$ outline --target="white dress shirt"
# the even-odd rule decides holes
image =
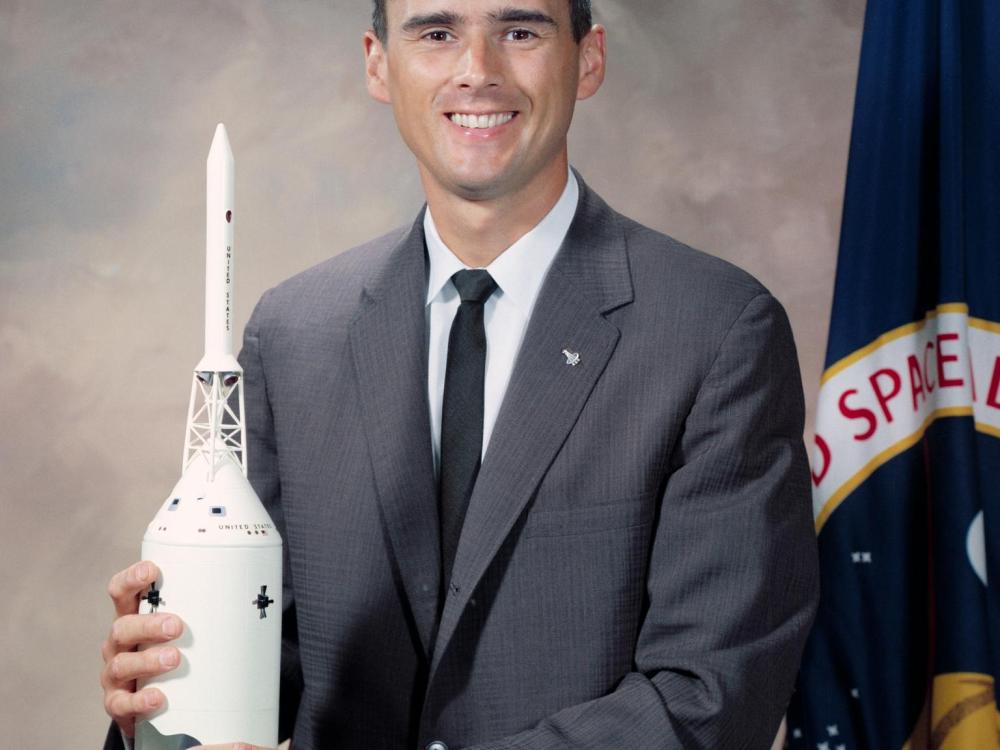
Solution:
[[[525,331],[541,286],[576,212],[579,190],[575,176],[569,171],[566,187],[554,207],[537,225],[497,257],[487,268],[498,287],[484,305],[484,321],[487,343],[484,390],[484,409],[482,453],[485,457],[489,441]],[[459,294],[450,279],[455,273],[467,268],[440,239],[429,206],[424,217],[424,231],[430,266],[426,307],[429,334],[428,391],[435,472],[439,472],[440,460],[441,417],[446,371],[448,342],[452,323],[460,304]]]

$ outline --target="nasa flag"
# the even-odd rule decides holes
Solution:
[[[867,0],[832,318],[817,411],[812,461],[814,509],[821,559],[821,603],[788,717],[789,747],[828,750],[923,748],[982,750],[1000,748],[995,681],[1000,672],[1000,239],[1000,4],[994,0]]]

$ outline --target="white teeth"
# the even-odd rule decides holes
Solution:
[[[484,115],[467,114],[453,113],[450,118],[455,124],[465,128],[476,129],[484,129],[496,127],[505,124],[515,117],[513,112]]]

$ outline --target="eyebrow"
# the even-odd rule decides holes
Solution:
[[[492,22],[509,23],[533,23],[546,25],[554,28],[558,28],[558,24],[553,17],[541,11],[530,9],[525,9],[513,7],[505,7],[498,11],[491,12],[488,17]]]
[[[465,20],[464,17],[459,14],[449,11],[440,11],[431,13],[414,15],[405,20],[401,26],[402,30],[408,32],[415,31],[428,26],[454,26]]]
[[[506,7],[496,11],[490,12],[487,17],[491,23],[532,23],[546,25],[558,30],[558,24],[552,16],[537,10],[512,7]],[[430,26],[455,26],[465,22],[465,17],[460,14],[450,11],[441,11],[431,13],[414,15],[405,20],[401,26],[402,31],[411,32]]]

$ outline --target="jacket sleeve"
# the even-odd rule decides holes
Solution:
[[[808,471],[803,442],[803,399],[794,344],[785,312],[769,294],[761,293],[746,305],[725,336],[689,414],[671,461],[671,471],[663,493],[646,585],[648,605],[635,646],[634,667],[609,695],[556,712],[525,732],[475,746],[474,750],[617,748],[660,750],[667,748],[770,748],[791,693],[802,650],[818,601],[818,564],[812,520]]]
[[[283,539],[283,604],[279,723],[279,739],[291,738],[303,685],[299,654],[296,615],[289,559],[289,548],[282,507],[278,452],[263,360],[260,329],[266,299],[266,295],[258,304],[245,328],[243,346],[238,359],[244,371],[244,397],[246,413],[248,477]]]
[[[132,750],[124,744],[124,738],[116,723],[112,721],[109,727],[103,746],[103,750]]]

